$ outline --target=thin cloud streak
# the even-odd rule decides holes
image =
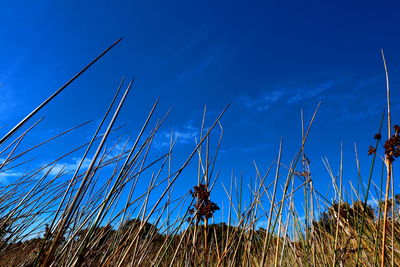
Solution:
[[[264,92],[261,97],[243,97],[239,100],[246,108],[253,109],[257,111],[262,112],[270,109],[273,105],[277,104],[290,105],[297,104],[304,101],[320,96],[324,93],[335,89],[335,87],[339,86],[345,81],[349,79],[343,77],[342,79],[332,80],[326,82],[322,82],[312,85],[313,84],[305,85],[305,84],[297,86],[292,84],[285,86],[281,86],[268,92]]]
[[[199,134],[199,130],[195,127],[192,125],[192,121],[187,121],[183,127],[179,127],[175,129],[167,130],[163,130],[158,133],[156,138],[154,142],[156,148],[161,149],[166,148],[170,146],[171,136],[174,144],[195,144],[195,140],[196,138]]]

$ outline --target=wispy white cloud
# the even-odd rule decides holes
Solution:
[[[112,147],[109,148],[112,149],[108,154],[106,159],[109,160],[115,158],[128,151],[132,148],[133,144],[134,143],[130,140],[123,141],[119,140],[114,142],[118,142],[119,143],[114,143]]]
[[[247,108],[254,108],[258,111],[264,111],[268,109],[274,104],[281,100],[284,96],[285,92],[281,90],[275,90],[261,97],[253,98],[246,97],[241,100]]]
[[[5,170],[0,170],[0,184],[5,184],[9,183],[9,179],[13,178],[20,177],[24,174],[23,173],[17,170],[11,169],[13,170],[9,170],[3,171]],[[6,160],[5,158],[0,158],[0,164],[4,164]]]
[[[199,131],[195,126],[194,128],[193,123],[192,121],[188,121],[181,127],[180,127],[173,129],[160,131],[157,135],[156,139],[155,139],[154,143],[157,148],[164,148],[169,147],[171,138],[171,136],[174,143],[175,141],[175,144],[194,144],[195,140],[195,138],[199,135]]]
[[[269,109],[275,104],[286,105],[290,105],[299,103],[320,96],[324,93],[333,90],[348,78],[341,78],[339,79],[335,79],[322,82],[310,82],[307,84],[296,84],[292,82],[285,85],[276,86],[270,90],[265,91],[261,96],[253,97],[242,97],[239,101],[247,108],[261,112]]]
[[[73,157],[70,161],[58,162],[50,166],[49,166],[42,170],[42,173],[46,173],[50,170],[49,175],[58,175],[62,172],[63,174],[67,174],[75,172],[79,165],[81,161],[81,157]],[[113,144],[111,141],[111,146],[108,148],[107,155],[105,158],[105,162],[109,160],[114,159],[123,153],[128,151],[133,146],[133,142],[131,140],[123,141],[119,140],[115,140]],[[90,165],[92,158],[90,157],[86,157],[83,162],[80,168],[80,172],[86,171],[86,170]],[[112,166],[111,164],[107,166]]]
[[[288,104],[292,104],[300,102],[317,96],[331,89],[342,81],[343,80],[331,80],[333,81],[329,81],[312,86],[301,87],[292,91],[290,96],[289,94],[287,101]]]
[[[23,174],[22,172],[11,170],[7,170],[9,171],[4,171],[0,172],[0,184],[5,184],[9,183],[9,180],[13,178],[17,178],[23,176]]]
[[[178,143],[184,143],[186,144],[191,142],[195,140],[194,139],[198,134],[198,130],[194,127],[190,125],[186,125],[183,129],[174,131],[172,131],[172,137],[175,137]],[[167,137],[170,137],[170,134],[168,134]]]
[[[58,174],[63,173],[65,174],[75,172],[75,171],[78,167],[81,160],[80,158],[72,158],[72,162],[61,162],[47,167],[42,170],[43,173],[47,173],[50,169],[49,175],[60,175]],[[89,167],[91,160],[92,159],[86,158],[85,158],[82,164],[81,169],[82,170],[84,170]]]

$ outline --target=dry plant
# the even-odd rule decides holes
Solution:
[[[89,122],[78,125],[28,147],[23,143],[44,119],[33,120],[36,113],[47,105],[83,73],[117,44],[118,40],[17,124],[0,139],[0,174],[22,169],[18,178],[0,185],[0,266],[251,266],[400,266],[400,219],[397,206],[400,201],[400,196],[395,194],[392,170],[395,159],[400,155],[400,126],[394,126],[394,135],[391,134],[390,93],[386,62],[382,51],[387,83],[387,108],[388,140],[381,144],[384,112],[374,139],[376,143],[368,149],[371,156],[370,172],[366,180],[362,179],[356,145],[355,147],[359,186],[348,193],[343,183],[343,151],[337,176],[326,157],[323,162],[335,190],[333,199],[329,199],[314,187],[311,161],[306,155],[306,143],[320,106],[317,106],[307,126],[301,111],[301,140],[289,164],[285,164],[282,157],[286,150],[282,139],[275,159],[264,171],[254,161],[255,179],[249,179],[232,171],[230,185],[222,184],[223,191],[215,192],[220,173],[217,168],[217,160],[224,132],[221,120],[228,106],[208,125],[205,108],[197,139],[192,150],[179,165],[175,165],[175,149],[176,139],[170,134],[169,146],[163,154],[152,153],[157,134],[163,125],[169,112],[157,120],[153,119],[158,103],[157,99],[148,113],[136,137],[120,138],[113,144],[109,136],[118,134],[120,127],[114,127],[132,85],[132,81],[123,89],[125,81],[121,81],[111,102],[99,124],[89,140],[46,163],[35,165],[36,159],[29,156],[40,148],[86,126]],[[185,192],[174,190],[186,169],[193,165],[197,165],[197,175]],[[72,156],[80,155],[74,170],[59,168],[59,164]],[[381,183],[377,185],[373,178],[379,170],[376,166],[380,159],[382,164]],[[227,202],[215,203],[213,195],[226,194]],[[368,200],[377,197],[377,208],[371,207]],[[348,195],[353,196],[351,202],[346,201]],[[384,149],[381,156],[380,146]]]

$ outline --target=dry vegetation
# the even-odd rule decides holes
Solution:
[[[336,190],[333,202],[314,189],[309,160],[305,154],[305,145],[319,106],[306,126],[303,120],[302,143],[288,167],[281,162],[282,142],[275,161],[264,174],[255,163],[257,178],[247,187],[243,187],[243,180],[232,176],[232,183],[224,189],[230,205],[224,207],[212,201],[214,186],[218,176],[215,166],[223,131],[220,120],[227,108],[209,125],[205,125],[205,113],[196,145],[179,168],[172,168],[175,140],[171,137],[169,149],[160,158],[149,157],[154,139],[165,118],[160,119],[150,128],[151,120],[158,102],[154,104],[136,138],[117,145],[107,145],[108,135],[118,131],[118,127],[113,127],[121,107],[131,88],[131,82],[120,98],[122,83],[93,136],[79,147],[71,147],[69,152],[40,167],[27,168],[18,178],[0,186],[0,266],[7,266],[380,266],[400,266],[400,219],[398,208],[400,197],[393,194],[392,166],[400,153],[399,127],[395,125],[393,134],[390,119],[390,98],[388,82],[388,139],[382,144],[383,115],[375,139],[375,144],[368,149],[371,156],[370,174],[362,180],[366,186],[354,194],[358,197],[350,204],[343,200],[342,166],[337,177],[330,171]],[[117,43],[115,43],[0,139],[0,172],[5,173],[28,165],[32,151],[77,129],[80,125],[22,150],[21,144],[41,120],[32,123],[32,117]],[[183,171],[193,160],[198,166],[197,183],[184,194],[178,196],[173,190]],[[55,175],[52,168],[73,153],[80,155],[80,160],[72,174],[60,169]],[[381,186],[374,186],[372,176],[380,160],[386,168],[382,173]],[[379,206],[371,207],[368,203],[374,187],[378,188]],[[244,206],[240,203],[245,190],[249,190],[252,199]],[[213,223],[215,212],[221,213],[225,223]],[[294,201],[301,202],[304,209],[300,217]],[[144,181],[148,181],[147,190],[138,190]],[[325,161],[328,171],[331,166]],[[302,198],[295,198],[301,192]]]

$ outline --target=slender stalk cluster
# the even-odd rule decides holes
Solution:
[[[119,129],[113,127],[132,82],[128,86],[115,109],[123,81],[89,142],[70,148],[68,152],[47,163],[33,164],[31,159],[23,158],[26,154],[86,124],[77,126],[27,148],[22,141],[42,119],[30,125],[28,129],[16,136],[30,121],[32,117],[101,57],[120,41],[117,41],[45,101],[0,139],[0,175],[11,171],[25,169],[7,184],[0,183],[0,266],[200,266],[378,266],[386,266],[385,261],[391,260],[391,266],[400,266],[400,216],[394,208],[400,201],[400,195],[393,194],[389,199],[392,164],[400,155],[400,126],[394,125],[394,136],[389,130],[388,139],[383,145],[388,174],[385,201],[381,193],[372,195],[373,191],[382,192],[382,188],[372,188],[375,162],[381,138],[382,119],[375,146],[368,147],[372,160],[367,184],[362,180],[360,168],[357,161],[360,188],[353,203],[348,203],[344,196],[348,195],[342,184],[343,170],[343,156],[340,161],[339,178],[334,173],[326,159],[324,163],[338,197],[331,200],[314,186],[311,177],[310,161],[305,155],[305,144],[319,107],[315,111],[305,132],[302,120],[302,144],[289,165],[282,160],[283,140],[280,144],[278,156],[264,173],[255,164],[256,176],[248,179],[241,175],[239,182],[233,171],[230,187],[221,186],[226,194],[226,203],[221,196],[221,224],[210,223],[220,208],[211,198],[211,189],[218,188],[217,178],[219,174],[214,168],[222,137],[223,129],[220,121],[227,108],[223,110],[210,126],[205,124],[204,115],[198,141],[192,151],[175,170],[172,159],[174,142],[171,134],[169,150],[165,154],[156,156],[150,151],[165,117],[160,120],[149,130],[158,99],[154,104],[134,142],[129,139],[111,144],[109,137]],[[196,155],[199,155],[197,184],[188,194],[178,195],[173,190],[182,173]],[[58,166],[83,150],[78,164],[72,171]],[[213,156],[211,152],[215,143],[210,136],[217,124],[222,130]],[[367,204],[371,197],[378,199],[378,212]],[[303,201],[304,212],[297,212],[298,200]],[[296,171],[300,162],[304,165],[301,171]],[[270,174],[272,167],[276,166],[275,174]],[[305,192],[301,200],[301,189]]]

